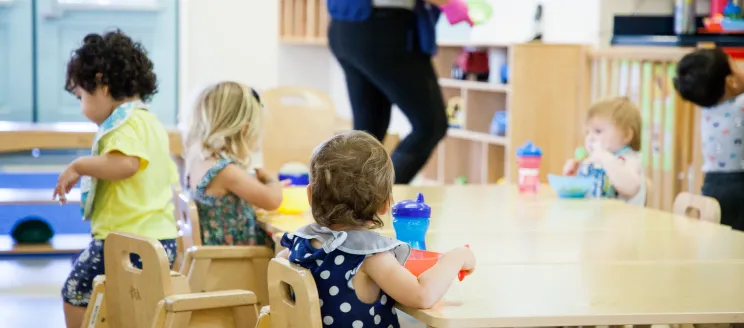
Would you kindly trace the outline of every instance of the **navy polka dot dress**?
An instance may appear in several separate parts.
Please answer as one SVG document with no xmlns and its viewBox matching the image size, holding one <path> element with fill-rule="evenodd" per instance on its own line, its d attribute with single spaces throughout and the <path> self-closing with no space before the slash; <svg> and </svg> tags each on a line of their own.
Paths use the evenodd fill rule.
<svg viewBox="0 0 744 328">
<path fill-rule="evenodd" d="M 325 327 L 370 328 L 374 327 L 391 328 L 400 328 L 395 307 L 395 301 L 382 291 L 377 301 L 372 304 L 364 303 L 357 298 L 352 281 L 366 257 L 379 252 L 392 251 L 402 265 L 410 253 L 410 247 L 405 243 L 382 236 L 377 233 L 369 231 L 334 231 L 316 224 L 312 224 L 302 228 L 293 234 L 284 234 L 281 244 L 290 250 L 289 260 L 311 271 L 318 289 L 322 321 Z M 312 238 L 323 242 L 322 248 L 316 249 L 311 244 Z"/>
</svg>

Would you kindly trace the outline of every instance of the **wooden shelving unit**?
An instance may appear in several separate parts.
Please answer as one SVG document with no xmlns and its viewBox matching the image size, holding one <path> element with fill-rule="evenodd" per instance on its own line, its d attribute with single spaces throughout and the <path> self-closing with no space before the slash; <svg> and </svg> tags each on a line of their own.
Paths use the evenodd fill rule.
<svg viewBox="0 0 744 328">
<path fill-rule="evenodd" d="M 280 17 L 280 39 L 282 43 L 302 45 L 327 45 L 326 37 L 328 25 L 330 20 L 327 11 L 326 0 L 280 0 L 280 9 L 279 13 Z"/>
<path fill-rule="evenodd" d="M 497 83 L 457 80 L 449 77 L 456 58 L 465 47 L 487 48 L 491 54 L 491 75 L 498 74 L 500 69 L 498 61 L 492 58 L 499 57 L 505 62 L 509 50 L 509 46 L 498 44 L 487 44 L 440 42 L 438 53 L 433 60 L 445 101 L 455 97 L 461 97 L 463 106 L 464 125 L 460 128 L 450 128 L 444 141 L 440 144 L 422 172 L 424 179 L 445 184 L 452 184 L 460 177 L 465 177 L 468 183 L 483 184 L 495 183 L 506 175 L 507 169 L 509 136 L 497 136 L 489 133 L 492 119 L 496 111 L 508 110 L 508 100 L 511 89 L 509 85 Z M 498 80 L 497 76 L 492 76 L 490 80 Z"/>
</svg>

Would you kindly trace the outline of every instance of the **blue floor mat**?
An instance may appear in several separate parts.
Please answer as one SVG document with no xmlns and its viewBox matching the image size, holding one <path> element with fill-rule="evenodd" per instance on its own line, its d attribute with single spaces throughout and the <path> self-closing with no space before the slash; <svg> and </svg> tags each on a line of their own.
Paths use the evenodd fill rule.
<svg viewBox="0 0 744 328">
<path fill-rule="evenodd" d="M 36 217 L 41 218 L 49 222 L 56 234 L 90 234 L 90 223 L 82 220 L 80 206 L 76 204 L 62 205 L 48 204 L 50 205 L 0 205 L 0 234 L 9 234 L 13 226 L 18 220 L 29 217 Z M 4 173 L 0 172 L 0 188 L 19 188 L 42 189 L 51 189 L 55 186 L 59 173 Z M 53 197 L 50 193 L 49 198 Z"/>
</svg>

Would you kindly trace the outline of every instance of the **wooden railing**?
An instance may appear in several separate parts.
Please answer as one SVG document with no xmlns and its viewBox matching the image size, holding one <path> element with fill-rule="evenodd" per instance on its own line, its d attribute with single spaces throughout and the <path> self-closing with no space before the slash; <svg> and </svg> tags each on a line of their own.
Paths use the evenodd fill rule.
<svg viewBox="0 0 744 328">
<path fill-rule="evenodd" d="M 641 152 L 646 174 L 651 183 L 650 197 L 647 206 L 667 210 L 671 209 L 674 198 L 681 191 L 699 192 L 701 184 L 699 134 L 697 129 L 699 112 L 694 105 L 681 99 L 674 88 L 672 80 L 676 70 L 676 63 L 691 49 L 679 48 L 650 48 L 613 47 L 605 49 L 590 51 L 588 60 L 591 74 L 590 102 L 602 98 L 617 96 L 627 96 L 641 109 L 642 123 L 641 137 L 642 145 Z"/>
</svg>

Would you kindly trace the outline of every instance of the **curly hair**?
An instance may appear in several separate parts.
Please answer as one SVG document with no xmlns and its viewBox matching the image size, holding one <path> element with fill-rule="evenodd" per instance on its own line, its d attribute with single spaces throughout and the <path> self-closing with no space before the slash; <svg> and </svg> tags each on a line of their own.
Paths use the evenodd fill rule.
<svg viewBox="0 0 744 328">
<path fill-rule="evenodd" d="M 116 100 L 134 97 L 138 97 L 143 101 L 148 102 L 157 92 L 157 80 L 156 75 L 153 71 L 153 63 L 147 56 L 147 51 L 139 42 L 135 42 L 128 36 L 119 30 L 101 34 L 89 34 L 84 37 L 81 47 L 75 50 L 67 66 L 65 89 L 70 93 L 78 86 L 90 93 L 100 86 L 107 86 L 111 97 Z"/>
<path fill-rule="evenodd" d="M 384 224 L 377 211 L 387 206 L 392 197 L 392 190 L 394 182 L 394 168 L 389 154 L 380 142 L 368 133 L 357 131 L 351 131 L 333 137 L 320 145 L 311 156 L 310 165 L 310 183 L 311 211 L 316 222 L 324 227 L 339 224 L 369 228 L 381 228 Z"/>
</svg>

